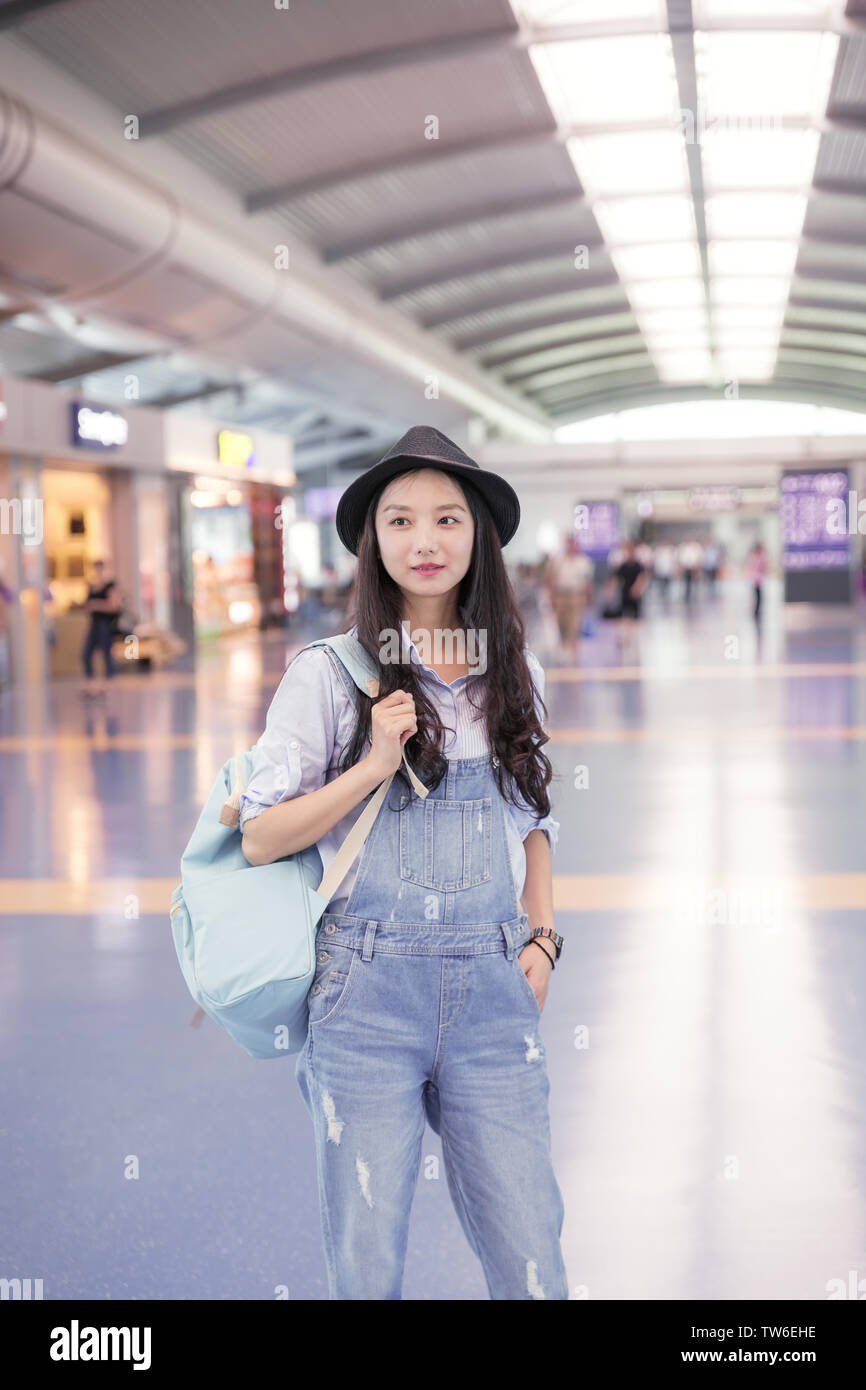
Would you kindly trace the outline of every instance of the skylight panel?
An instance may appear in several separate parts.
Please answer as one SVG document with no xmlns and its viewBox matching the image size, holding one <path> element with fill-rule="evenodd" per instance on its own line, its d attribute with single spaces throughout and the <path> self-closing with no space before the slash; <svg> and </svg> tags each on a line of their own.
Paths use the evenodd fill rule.
<svg viewBox="0 0 866 1390">
<path fill-rule="evenodd" d="M 812 19 L 819 28 L 825 23 L 833 7 L 824 0 L 694 0 L 694 12 L 696 28 L 704 21 L 734 24 L 737 20 L 756 21 L 763 19 L 780 21 L 787 19 L 794 21 Z M 550 8 L 556 0 L 539 0 Z"/>
<path fill-rule="evenodd" d="M 792 190 L 804 189 L 811 183 L 820 136 L 818 130 L 746 129 L 715 128 L 709 123 L 701 137 L 701 151 L 704 187 L 707 194 L 720 190 L 753 187 L 767 190 L 774 188 Z"/>
<path fill-rule="evenodd" d="M 762 349 L 751 350 L 746 348 L 720 351 L 717 356 L 719 367 L 725 377 L 730 379 L 743 380 L 766 380 L 774 374 L 776 355 L 776 346 L 769 349 Z"/>
<path fill-rule="evenodd" d="M 531 44 L 528 51 L 554 115 L 562 125 L 580 124 L 590 126 L 606 123 L 625 126 L 638 121 L 674 119 L 678 108 L 677 88 L 670 39 L 668 34 L 655 34 Z"/>
<path fill-rule="evenodd" d="M 696 242 L 664 242 L 653 244 L 612 248 L 611 258 L 621 279 L 626 281 L 688 276 L 696 277 L 701 275 L 701 262 Z"/>
<path fill-rule="evenodd" d="M 706 200 L 706 221 L 709 238 L 736 238 L 748 233 L 779 239 L 796 240 L 801 232 L 807 204 L 806 195 L 792 194 L 744 192 L 713 195 Z"/>
<path fill-rule="evenodd" d="M 711 274 L 716 276 L 781 275 L 789 276 L 793 271 L 799 247 L 797 240 L 783 241 L 768 239 L 764 240 L 720 240 L 710 241 L 708 247 L 708 260 Z"/>
<path fill-rule="evenodd" d="M 826 32 L 745 31 L 733 32 L 697 31 L 695 35 L 695 57 L 700 97 L 709 115 L 729 119 L 739 117 L 762 117 L 776 124 L 785 118 L 815 119 L 825 111 L 838 45 L 838 35 Z"/>
<path fill-rule="evenodd" d="M 711 282 L 711 297 L 714 304 L 783 305 L 787 298 L 789 283 L 787 278 L 756 277 L 752 278 L 715 277 Z"/>
<path fill-rule="evenodd" d="M 514 8 L 528 23 L 541 26 L 580 23 L 591 24 L 607 21 L 639 21 L 657 24 L 660 29 L 665 25 L 665 7 L 661 0 L 514 0 Z"/>
<path fill-rule="evenodd" d="M 708 352 L 663 352 L 656 355 L 654 359 L 660 377 L 669 383 L 684 382 L 703 382 L 712 376 L 712 362 Z"/>
<path fill-rule="evenodd" d="M 665 241 L 688 241 L 696 237 L 693 205 L 691 197 L 669 195 L 657 197 L 626 198 L 609 201 L 601 200 L 593 205 L 593 211 L 609 246 Z"/>
<path fill-rule="evenodd" d="M 626 289 L 639 320 L 641 310 L 645 308 L 653 309 L 657 308 L 695 306 L 704 305 L 706 301 L 703 280 L 684 278 L 631 283 Z"/>
<path fill-rule="evenodd" d="M 689 193 L 689 182 L 684 141 L 679 130 L 636 131 L 625 134 L 605 134 L 576 137 L 568 141 L 569 152 L 583 186 L 592 197 L 646 193 Z"/>
</svg>

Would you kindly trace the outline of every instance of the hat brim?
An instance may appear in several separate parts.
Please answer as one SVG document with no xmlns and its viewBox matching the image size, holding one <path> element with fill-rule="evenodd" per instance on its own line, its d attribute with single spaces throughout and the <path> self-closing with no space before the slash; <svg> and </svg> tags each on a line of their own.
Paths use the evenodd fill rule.
<svg viewBox="0 0 866 1390">
<path fill-rule="evenodd" d="M 488 470 L 461 464 L 432 455 L 413 455 L 389 457 L 366 471 L 348 487 L 339 500 L 335 523 L 340 540 L 350 553 L 357 555 L 357 546 L 372 497 L 382 484 L 398 474 L 428 466 L 453 475 L 459 482 L 474 485 L 484 498 L 490 509 L 502 548 L 512 539 L 520 523 L 520 505 L 516 492 L 505 479 Z"/>
</svg>

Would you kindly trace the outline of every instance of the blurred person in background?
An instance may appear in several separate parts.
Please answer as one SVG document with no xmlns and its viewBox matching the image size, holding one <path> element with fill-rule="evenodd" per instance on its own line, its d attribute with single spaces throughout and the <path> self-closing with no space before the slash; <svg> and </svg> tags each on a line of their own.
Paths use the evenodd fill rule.
<svg viewBox="0 0 866 1390">
<path fill-rule="evenodd" d="M 2 568 L 0 568 L 0 687 L 8 683 L 11 678 L 11 670 L 9 644 L 9 630 L 11 623 L 11 607 L 15 599 L 15 593 L 6 584 Z"/>
<path fill-rule="evenodd" d="M 654 568 L 654 562 L 655 558 L 653 545 L 644 540 L 636 542 L 635 551 L 635 557 L 652 578 Z"/>
<path fill-rule="evenodd" d="M 624 546 L 622 542 L 618 542 L 608 554 L 606 562 L 608 574 L 612 575 L 622 562 L 624 558 L 625 554 Z"/>
<path fill-rule="evenodd" d="M 704 542 L 702 562 L 704 577 L 706 581 L 708 593 L 714 594 L 716 589 L 716 583 L 721 562 L 721 549 L 714 537 L 708 536 Z"/>
<path fill-rule="evenodd" d="M 102 560 L 97 560 L 93 567 L 94 575 L 84 606 L 90 617 L 90 624 L 82 656 L 87 682 L 82 690 L 85 697 L 106 694 L 108 680 L 115 674 L 111 649 L 115 634 L 115 623 L 121 608 L 121 598 L 115 581 L 109 569 Z M 96 651 L 101 651 L 105 672 L 105 681 L 98 681 L 93 675 L 93 656 Z"/>
<path fill-rule="evenodd" d="M 753 587 L 754 604 L 753 609 L 753 616 L 756 621 L 760 621 L 762 600 L 762 586 L 769 569 L 768 557 L 762 543 L 758 541 L 753 546 L 746 561 L 746 574 Z"/>
<path fill-rule="evenodd" d="M 642 565 L 637 557 L 637 548 L 634 542 L 626 541 L 623 547 L 623 558 L 615 573 L 615 578 L 619 586 L 620 596 L 620 612 L 619 633 L 622 639 L 627 638 L 634 630 L 635 624 L 641 615 L 641 600 L 651 578 L 650 572 Z"/>
<path fill-rule="evenodd" d="M 676 553 L 672 543 L 663 540 L 656 547 L 653 559 L 653 572 L 655 581 L 659 587 L 664 605 L 668 606 L 670 583 L 676 569 Z"/>
<path fill-rule="evenodd" d="M 540 616 L 540 606 L 539 602 L 541 588 L 538 578 L 537 566 L 528 561 L 518 562 L 513 573 L 513 584 L 519 608 L 529 624 L 538 620 Z"/>
<path fill-rule="evenodd" d="M 545 580 L 558 624 L 561 648 L 566 656 L 576 655 L 579 647 L 581 626 L 586 608 L 592 604 L 594 595 L 594 568 L 591 559 L 583 553 L 576 537 L 571 533 L 566 539 L 563 553 L 549 558 Z"/>
<path fill-rule="evenodd" d="M 696 537 L 687 538 L 680 546 L 678 553 L 678 564 L 684 580 L 684 599 L 687 604 L 691 602 L 694 584 L 701 570 L 702 560 L 702 548 Z"/>
</svg>

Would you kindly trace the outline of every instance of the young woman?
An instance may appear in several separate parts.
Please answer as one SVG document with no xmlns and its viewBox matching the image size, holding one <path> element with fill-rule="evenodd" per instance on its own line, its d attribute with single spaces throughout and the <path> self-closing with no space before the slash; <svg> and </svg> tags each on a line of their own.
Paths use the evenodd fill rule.
<svg viewBox="0 0 866 1390">
<path fill-rule="evenodd" d="M 418 1177 L 425 1120 L 441 1137 L 448 1190 L 493 1299 L 566 1299 L 569 1293 L 559 1240 L 565 1208 L 551 1163 L 546 1060 L 538 1025 L 561 940 L 553 931 L 551 853 L 558 832 L 546 790 L 553 772 L 542 746 L 542 670 L 524 645 L 524 628 L 500 552 L 519 522 L 519 503 L 508 483 L 479 466 L 436 429 L 415 426 L 340 498 L 337 533 L 357 559 L 352 632 L 379 663 L 379 689 L 362 698 L 332 652 L 322 647 L 303 651 L 290 664 L 271 705 L 241 809 L 244 853 L 259 865 L 316 843 L 325 872 L 367 798 L 391 773 L 396 774 L 354 871 L 350 870 L 320 921 L 307 1042 L 295 1072 L 314 1125 L 323 1238 L 331 1299 L 400 1299 L 411 1203 Z M 431 791 L 418 798 L 404 770 L 403 747 L 411 767 Z"/>
</svg>

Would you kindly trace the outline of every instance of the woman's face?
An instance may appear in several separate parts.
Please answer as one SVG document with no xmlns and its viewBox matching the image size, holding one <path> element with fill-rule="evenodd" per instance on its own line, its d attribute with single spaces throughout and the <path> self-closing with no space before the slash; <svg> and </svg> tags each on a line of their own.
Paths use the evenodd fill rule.
<svg viewBox="0 0 866 1390">
<path fill-rule="evenodd" d="M 433 468 L 424 468 L 392 480 L 382 493 L 376 510 L 375 527 L 382 563 L 388 573 L 404 594 L 412 596 L 444 596 L 457 586 L 470 567 L 474 540 L 474 521 L 466 498 L 458 483 L 448 474 Z"/>
</svg>

